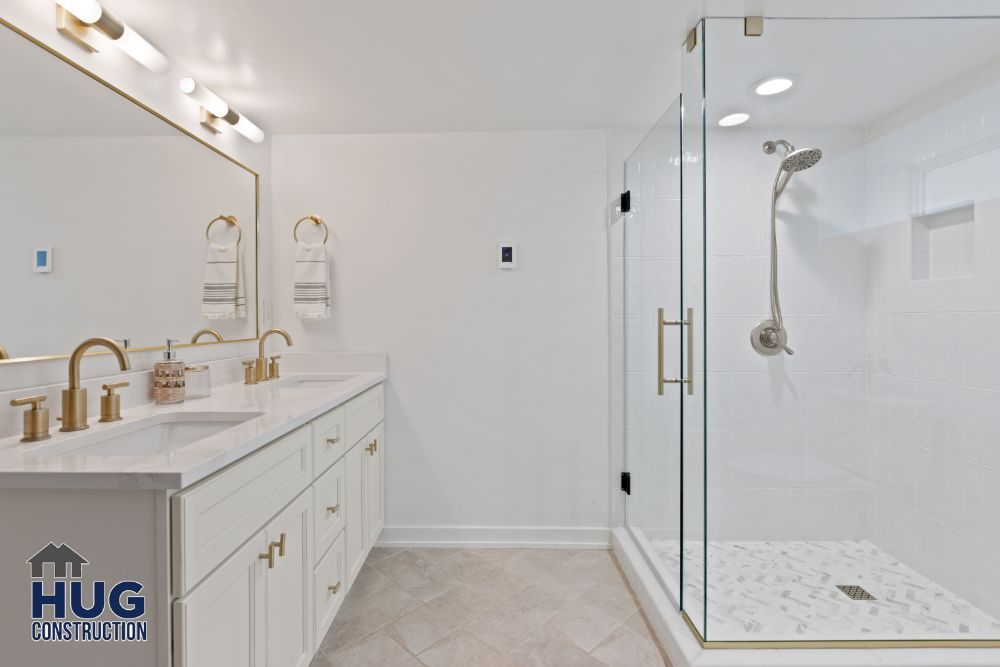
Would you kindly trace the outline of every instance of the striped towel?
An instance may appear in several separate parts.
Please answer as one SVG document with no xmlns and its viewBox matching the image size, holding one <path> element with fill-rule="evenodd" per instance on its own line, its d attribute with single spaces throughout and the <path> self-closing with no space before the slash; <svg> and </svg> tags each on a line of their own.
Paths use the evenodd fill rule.
<svg viewBox="0 0 1000 667">
<path fill-rule="evenodd" d="M 297 242 L 294 272 L 293 310 L 304 321 L 315 321 L 329 318 L 331 314 L 331 296 L 329 267 L 325 244 L 309 244 Z"/>
<path fill-rule="evenodd" d="M 202 306 L 202 316 L 207 319 L 215 320 L 244 319 L 247 315 L 245 291 L 245 283 L 239 245 L 235 243 L 224 245 L 209 243 L 205 269 Z"/>
</svg>

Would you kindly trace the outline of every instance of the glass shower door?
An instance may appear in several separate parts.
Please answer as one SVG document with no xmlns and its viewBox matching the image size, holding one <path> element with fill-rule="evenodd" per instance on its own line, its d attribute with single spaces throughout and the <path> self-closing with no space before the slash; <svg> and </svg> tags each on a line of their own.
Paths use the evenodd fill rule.
<svg viewBox="0 0 1000 667">
<path fill-rule="evenodd" d="M 630 156 L 625 165 L 626 190 L 630 192 L 631 210 L 625 215 L 624 300 L 624 368 L 626 469 L 630 472 L 631 494 L 626 497 L 626 524 L 649 564 L 678 606 L 682 605 L 683 532 L 682 497 L 684 401 L 688 400 L 690 372 L 686 341 L 691 327 L 682 287 L 684 266 L 681 215 L 681 174 L 683 159 L 681 140 L 681 102 L 679 97 Z"/>
</svg>

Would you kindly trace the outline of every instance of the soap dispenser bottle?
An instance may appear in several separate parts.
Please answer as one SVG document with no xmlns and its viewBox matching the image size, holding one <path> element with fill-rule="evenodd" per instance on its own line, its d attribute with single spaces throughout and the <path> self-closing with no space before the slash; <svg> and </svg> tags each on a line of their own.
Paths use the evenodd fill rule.
<svg viewBox="0 0 1000 667">
<path fill-rule="evenodd" d="M 155 362 L 153 372 L 153 399 L 156 404 L 169 404 L 182 402 L 185 398 L 186 393 L 185 372 L 185 365 L 184 361 L 177 359 L 177 354 L 172 345 L 179 341 L 169 338 L 166 342 L 167 347 L 162 361 Z"/>
</svg>

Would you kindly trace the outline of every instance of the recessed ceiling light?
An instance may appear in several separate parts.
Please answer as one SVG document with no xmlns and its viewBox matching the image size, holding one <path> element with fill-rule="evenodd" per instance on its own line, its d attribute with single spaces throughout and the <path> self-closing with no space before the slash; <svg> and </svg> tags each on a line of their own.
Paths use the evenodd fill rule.
<svg viewBox="0 0 1000 667">
<path fill-rule="evenodd" d="M 741 112 L 729 114 L 721 118 L 718 122 L 719 126 L 726 127 L 736 126 L 744 123 L 750 119 L 749 114 Z"/>
<path fill-rule="evenodd" d="M 754 84 L 754 91 L 757 95 L 768 96 L 782 93 L 788 90 L 794 85 L 794 81 L 790 78 L 782 76 L 775 76 L 760 81 Z"/>
</svg>

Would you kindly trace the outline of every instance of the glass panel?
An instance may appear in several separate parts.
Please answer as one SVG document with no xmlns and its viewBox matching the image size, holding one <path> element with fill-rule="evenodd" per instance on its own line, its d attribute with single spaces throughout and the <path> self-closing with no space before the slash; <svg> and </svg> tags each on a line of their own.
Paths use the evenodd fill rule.
<svg viewBox="0 0 1000 667">
<path fill-rule="evenodd" d="M 709 641 L 917 640 L 1000 639 L 1000 520 L 1000 348 L 1000 118 L 1000 21 L 991 19 L 814 20 L 768 19 L 762 37 L 744 37 L 742 19 L 708 19 L 706 54 L 706 218 L 708 406 L 708 626 L 701 630 Z M 776 75 L 790 80 L 792 88 L 774 95 L 758 95 L 757 85 Z M 745 124 L 720 127 L 721 118 L 737 112 L 750 114 Z M 772 266 L 777 269 L 777 299 L 772 299 Z M 777 321 L 762 333 L 754 328 L 765 320 Z M 692 219 L 685 198 L 685 231 Z"/>
<path fill-rule="evenodd" d="M 679 319 L 680 307 L 680 100 L 676 100 L 625 163 L 625 187 L 631 194 L 631 212 L 625 217 L 624 300 L 624 386 L 626 417 L 625 439 L 627 467 L 631 475 L 631 495 L 626 496 L 626 524 L 651 567 L 676 602 L 680 594 L 680 420 L 678 387 L 667 385 L 662 395 L 657 392 L 659 354 L 657 310 L 663 308 L 665 319 Z M 669 377 L 679 377 L 680 327 L 670 325 L 663 330 L 664 373 Z"/>
<path fill-rule="evenodd" d="M 705 520 L 706 514 L 705 479 L 705 411 L 704 352 L 705 328 L 704 181 L 705 166 L 703 104 L 705 28 L 702 22 L 697 28 L 697 46 L 690 52 L 685 50 L 682 62 L 682 96 L 683 104 L 682 143 L 684 150 L 682 165 L 682 242 L 683 254 L 682 307 L 686 318 L 689 307 L 694 316 L 694 336 L 690 341 L 685 328 L 682 351 L 685 367 L 687 362 L 688 345 L 692 345 L 695 363 L 694 394 L 689 394 L 686 386 L 682 391 L 683 446 L 683 550 L 681 555 L 683 571 L 683 608 L 694 625 L 705 635 Z"/>
</svg>

